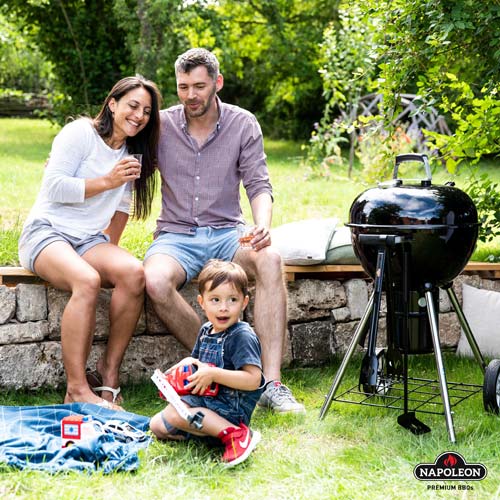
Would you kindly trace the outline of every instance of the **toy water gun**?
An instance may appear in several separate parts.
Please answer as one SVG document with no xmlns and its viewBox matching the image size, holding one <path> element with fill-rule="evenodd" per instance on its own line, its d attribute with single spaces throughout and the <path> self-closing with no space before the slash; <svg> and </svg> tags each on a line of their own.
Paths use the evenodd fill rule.
<svg viewBox="0 0 500 500">
<path fill-rule="evenodd" d="M 200 410 L 196 414 L 191 414 L 186 406 L 182 401 L 177 393 L 168 381 L 164 373 L 163 373 L 157 368 L 151 378 L 158 388 L 163 399 L 164 399 L 171 403 L 181 417 L 189 423 L 189 425 L 199 430 L 203 427 L 202 422 L 204 415 Z"/>
<path fill-rule="evenodd" d="M 186 387 L 190 382 L 187 378 L 197 371 L 197 366 L 193 364 L 179 366 L 175 369 L 165 374 L 166 379 L 179 395 L 186 395 L 191 394 L 191 389 L 187 389 Z M 202 393 L 198 395 L 203 396 L 216 396 L 219 390 L 219 386 L 217 383 L 213 383 Z M 210 366 L 216 366 L 212 363 L 206 363 Z M 162 397 L 161 391 L 159 396 Z"/>
</svg>

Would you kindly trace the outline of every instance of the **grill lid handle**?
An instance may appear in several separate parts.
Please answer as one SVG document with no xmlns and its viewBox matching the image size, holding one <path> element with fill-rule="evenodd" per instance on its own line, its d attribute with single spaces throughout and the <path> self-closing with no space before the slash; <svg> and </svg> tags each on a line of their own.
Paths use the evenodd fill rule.
<svg viewBox="0 0 500 500">
<path fill-rule="evenodd" d="M 416 162 L 420 162 L 424 164 L 426 174 L 426 178 L 421 181 L 430 186 L 432 178 L 431 171 L 427 155 L 424 154 L 408 153 L 406 154 L 401 154 L 396 156 L 396 159 L 393 174 L 393 179 L 396 180 L 398 179 L 398 169 L 400 164 L 404 162 L 408 162 L 412 161 Z"/>
</svg>

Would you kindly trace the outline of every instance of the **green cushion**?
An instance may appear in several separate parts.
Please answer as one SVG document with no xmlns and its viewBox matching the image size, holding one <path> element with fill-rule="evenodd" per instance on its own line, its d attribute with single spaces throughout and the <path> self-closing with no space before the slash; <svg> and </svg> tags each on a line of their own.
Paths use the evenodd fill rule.
<svg viewBox="0 0 500 500">
<path fill-rule="evenodd" d="M 351 240 L 351 233 L 349 227 L 337 227 L 328 247 L 326 254 L 325 264 L 359 264 L 359 261 L 354 252 Z"/>
</svg>

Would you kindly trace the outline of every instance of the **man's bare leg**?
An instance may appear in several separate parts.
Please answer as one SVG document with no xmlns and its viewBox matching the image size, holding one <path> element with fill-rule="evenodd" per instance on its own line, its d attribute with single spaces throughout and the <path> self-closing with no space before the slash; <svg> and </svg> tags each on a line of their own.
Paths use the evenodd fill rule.
<svg viewBox="0 0 500 500">
<path fill-rule="evenodd" d="M 254 312 L 255 329 L 262 346 L 262 358 L 264 373 L 267 380 L 279 380 L 286 327 L 287 295 L 283 277 L 281 258 L 275 251 L 268 247 L 257 252 L 245 250 L 238 250 L 233 262 L 239 263 L 245 270 L 249 276 L 255 279 L 256 286 Z"/>
<path fill-rule="evenodd" d="M 296 401 L 289 389 L 280 383 L 280 372 L 284 342 L 286 333 L 287 294 L 284 279 L 281 256 L 271 247 L 265 247 L 257 252 L 239 249 L 233 260 L 243 267 L 250 277 L 254 277 L 256 285 L 256 292 L 254 310 L 255 329 L 262 346 L 262 359 L 264 374 L 268 383 L 259 403 L 260 406 L 264 406 L 279 412 L 304 412 L 304 406 Z"/>
</svg>

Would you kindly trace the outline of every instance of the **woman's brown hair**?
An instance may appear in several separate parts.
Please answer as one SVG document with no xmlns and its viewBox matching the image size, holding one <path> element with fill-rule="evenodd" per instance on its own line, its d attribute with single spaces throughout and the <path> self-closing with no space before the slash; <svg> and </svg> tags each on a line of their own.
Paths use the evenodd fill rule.
<svg viewBox="0 0 500 500">
<path fill-rule="evenodd" d="M 156 85 L 140 75 L 123 78 L 115 84 L 107 96 L 98 114 L 94 119 L 94 125 L 100 136 L 104 139 L 111 137 L 113 132 L 113 115 L 109 107 L 109 103 L 111 99 L 118 101 L 131 90 L 142 87 L 151 95 L 151 114 L 146 127 L 133 137 L 127 137 L 126 142 L 129 153 L 143 153 L 141 177 L 135 180 L 134 205 L 133 215 L 139 219 L 146 219 L 151 211 L 151 207 L 156 187 L 156 179 L 155 172 L 157 165 L 157 154 L 160 131 L 160 119 L 159 112 L 161 105 L 161 95 Z"/>
</svg>

